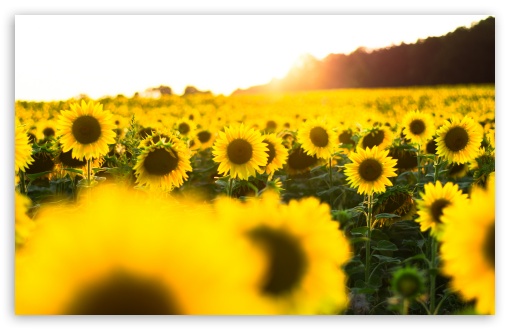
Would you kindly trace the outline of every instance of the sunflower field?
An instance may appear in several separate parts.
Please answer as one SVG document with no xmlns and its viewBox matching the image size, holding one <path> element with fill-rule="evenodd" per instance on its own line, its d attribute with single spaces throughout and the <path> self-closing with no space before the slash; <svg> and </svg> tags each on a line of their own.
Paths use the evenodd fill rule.
<svg viewBox="0 0 510 330">
<path fill-rule="evenodd" d="M 495 314 L 495 85 L 472 85 L 383 89 L 357 89 L 228 96 L 207 94 L 163 95 L 157 98 L 121 96 L 48 102 L 15 101 L 15 312 L 19 315 L 73 314 L 310 315 L 396 315 Z"/>
</svg>

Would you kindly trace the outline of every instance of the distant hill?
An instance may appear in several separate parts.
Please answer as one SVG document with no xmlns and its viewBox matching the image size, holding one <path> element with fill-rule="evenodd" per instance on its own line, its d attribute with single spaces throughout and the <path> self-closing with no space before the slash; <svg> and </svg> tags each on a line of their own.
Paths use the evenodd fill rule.
<svg viewBox="0 0 510 330">
<path fill-rule="evenodd" d="M 318 60 L 310 56 L 305 60 L 302 66 L 294 68 L 283 79 L 273 79 L 269 84 L 254 86 L 244 90 L 238 89 L 233 94 L 276 92 L 345 88 L 397 87 L 429 85 L 486 83 L 495 83 L 495 17 L 488 17 L 469 28 L 461 27 L 452 32 L 440 37 L 430 37 L 412 44 L 402 44 L 371 51 L 361 48 L 350 54 L 331 54 L 322 60 Z"/>
</svg>

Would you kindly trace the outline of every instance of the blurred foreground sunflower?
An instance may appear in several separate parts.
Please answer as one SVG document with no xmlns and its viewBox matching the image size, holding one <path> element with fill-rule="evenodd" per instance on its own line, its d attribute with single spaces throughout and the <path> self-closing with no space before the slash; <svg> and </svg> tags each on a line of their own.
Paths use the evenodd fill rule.
<svg viewBox="0 0 510 330">
<path fill-rule="evenodd" d="M 440 252 L 443 263 L 442 272 L 452 278 L 451 285 L 466 300 L 476 299 L 475 307 L 478 313 L 485 314 L 495 314 L 495 273 L 496 253 L 495 242 L 496 238 L 495 215 L 495 176 L 493 173 L 488 180 L 486 189 L 474 185 L 469 200 L 465 200 L 445 208 L 443 216 L 445 224 L 441 241 Z"/>
<path fill-rule="evenodd" d="M 37 227 L 31 238 L 15 256 L 15 312 L 19 315 L 75 314 L 80 315 L 127 315 L 191 314 L 198 315 L 265 314 L 269 311 L 258 301 L 254 287 L 263 266 L 260 258 L 241 240 L 209 219 L 208 212 L 196 205 L 187 205 L 165 199 L 159 199 L 142 191 L 128 190 L 110 185 L 97 187 L 77 205 L 42 208 L 38 214 Z"/>
<path fill-rule="evenodd" d="M 230 199 L 220 199 L 215 206 L 221 220 L 231 226 L 232 230 L 249 242 L 252 246 L 266 261 L 265 273 L 261 277 L 257 288 L 264 301 L 274 308 L 274 314 L 338 314 L 345 310 L 348 304 L 346 277 L 342 267 L 350 258 L 350 246 L 336 222 L 332 221 L 329 207 L 313 197 L 298 201 L 293 200 L 287 205 L 281 204 L 277 194 L 270 192 L 262 194 L 262 199 L 251 199 L 244 203 Z"/>
</svg>

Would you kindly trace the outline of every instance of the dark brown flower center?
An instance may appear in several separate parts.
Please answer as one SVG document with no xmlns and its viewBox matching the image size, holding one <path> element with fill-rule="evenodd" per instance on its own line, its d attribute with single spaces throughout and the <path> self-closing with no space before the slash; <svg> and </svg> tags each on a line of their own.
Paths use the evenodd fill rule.
<svg viewBox="0 0 510 330">
<path fill-rule="evenodd" d="M 315 156 L 311 156 L 305 153 L 303 149 L 301 147 L 297 149 L 296 149 L 289 154 L 287 161 L 289 168 L 299 171 L 299 170 L 303 170 L 315 164 L 318 160 Z"/>
<path fill-rule="evenodd" d="M 257 244 L 264 248 L 269 259 L 269 264 L 262 290 L 264 293 L 272 295 L 279 295 L 287 293 L 297 286 L 306 272 L 307 262 L 304 251 L 297 240 L 285 232 L 280 230 L 271 229 L 266 227 L 259 227 L 248 233 L 249 237 Z"/>
<path fill-rule="evenodd" d="M 373 159 L 367 159 L 363 161 L 362 161 L 360 165 L 359 166 L 359 174 L 362 179 L 366 181 L 371 181 L 369 182 L 376 181 L 382 174 L 383 170 L 382 166 L 377 160 Z"/>
<path fill-rule="evenodd" d="M 423 121 L 419 119 L 414 119 L 410 124 L 409 128 L 412 134 L 417 135 L 418 135 L 422 134 L 425 130 L 425 125 Z"/>
<path fill-rule="evenodd" d="M 28 167 L 25 172 L 25 173 L 30 174 L 42 173 L 43 172 L 52 171 L 54 167 L 54 162 L 50 153 L 44 152 L 39 152 L 31 156 L 35 159 L 34 160 Z"/>
<path fill-rule="evenodd" d="M 369 148 L 373 148 L 375 146 L 379 146 L 384 140 L 384 131 L 380 130 L 376 130 L 368 134 L 363 138 L 362 143 L 363 149 Z"/>
<path fill-rule="evenodd" d="M 81 167 L 87 164 L 87 160 L 80 160 L 73 157 L 72 156 L 72 149 L 66 152 L 63 152 L 59 155 L 59 159 L 61 162 L 65 167 L 74 168 Z"/>
<path fill-rule="evenodd" d="M 436 141 L 432 139 L 432 140 L 429 141 L 426 146 L 426 150 L 428 154 L 436 154 L 437 149 L 437 145 Z"/>
<path fill-rule="evenodd" d="M 486 233 L 486 235 L 483 247 L 483 252 L 486 259 L 491 266 L 495 269 L 495 238 L 496 240 L 495 233 L 495 222 L 493 222 L 493 223 L 489 228 Z"/>
<path fill-rule="evenodd" d="M 56 136 L 55 135 L 55 133 L 54 129 L 50 127 L 46 127 L 43 131 L 43 135 L 46 137 Z"/>
<path fill-rule="evenodd" d="M 201 143 L 205 143 L 209 141 L 211 137 L 212 136 L 210 132 L 206 131 L 202 131 L 197 134 L 197 136 L 198 138 Z"/>
<path fill-rule="evenodd" d="M 455 152 L 462 150 L 466 147 L 469 141 L 469 136 L 465 129 L 461 127 L 454 127 L 448 131 L 445 136 L 444 141 L 447 148 L 452 151 Z"/>
<path fill-rule="evenodd" d="M 170 173 L 177 168 L 178 162 L 178 158 L 176 158 L 176 153 L 171 149 L 171 153 L 164 148 L 158 148 L 148 153 L 144 161 L 144 168 L 148 173 L 152 175 L 163 176 Z"/>
<path fill-rule="evenodd" d="M 310 132 L 309 136 L 313 144 L 318 147 L 324 147 L 328 145 L 328 135 L 325 129 L 321 127 L 314 127 Z"/>
<path fill-rule="evenodd" d="M 169 290 L 164 284 L 157 280 L 135 276 L 123 271 L 118 271 L 98 282 L 85 287 L 75 296 L 74 300 L 67 309 L 65 314 L 78 315 L 173 315 L 182 314 L 181 310 L 173 298 Z"/>
<path fill-rule="evenodd" d="M 355 145 L 355 143 L 352 139 L 352 134 L 348 131 L 343 131 L 339 136 L 339 142 L 343 144 L 348 144 Z"/>
<path fill-rule="evenodd" d="M 268 160 L 267 161 L 266 166 L 270 164 L 273 160 L 275 158 L 276 154 L 275 148 L 273 144 L 266 140 L 263 141 L 267 144 L 268 150 L 266 152 L 268 156 Z"/>
<path fill-rule="evenodd" d="M 437 223 L 441 223 L 440 219 L 443 214 L 443 209 L 449 205 L 451 204 L 451 202 L 443 198 L 442 198 L 433 202 L 430 208 L 432 217 L 434 222 Z"/>
<path fill-rule="evenodd" d="M 190 126 L 186 123 L 180 123 L 178 127 L 179 132 L 184 135 L 188 133 L 190 130 Z"/>
<path fill-rule="evenodd" d="M 235 139 L 228 144 L 227 150 L 227 154 L 229 159 L 232 163 L 241 165 L 247 163 L 252 157 L 253 152 L 251 144 L 245 140 L 241 139 Z"/>
<path fill-rule="evenodd" d="M 277 127 L 277 123 L 275 121 L 271 120 L 270 120 L 266 122 L 266 126 L 265 130 L 268 132 L 274 132 Z"/>
<path fill-rule="evenodd" d="M 101 134 L 101 127 L 98 120 L 91 116 L 81 116 L 76 119 L 73 123 L 72 128 L 72 133 L 76 140 L 81 144 L 88 144 L 96 142 L 100 138 Z"/>
</svg>

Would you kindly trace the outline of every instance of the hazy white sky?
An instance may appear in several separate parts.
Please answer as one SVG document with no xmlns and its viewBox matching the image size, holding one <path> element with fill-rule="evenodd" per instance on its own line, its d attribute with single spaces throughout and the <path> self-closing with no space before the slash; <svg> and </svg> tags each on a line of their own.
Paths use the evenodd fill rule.
<svg viewBox="0 0 510 330">
<path fill-rule="evenodd" d="M 282 78 L 302 54 L 308 53 L 320 59 L 331 53 L 350 53 L 359 47 L 378 48 L 403 42 L 412 43 L 430 36 L 441 36 L 461 26 L 468 26 L 487 17 L 487 15 L 243 15 L 170 15 L 166 16 L 140 15 L 16 15 L 15 20 L 15 100 L 64 100 L 83 93 L 93 98 L 123 94 L 129 97 L 148 88 L 163 85 L 170 86 L 176 94 L 181 94 L 187 85 L 192 85 L 201 90 L 210 90 L 214 93 L 228 95 L 236 89 L 267 83 L 273 78 Z"/>
</svg>

